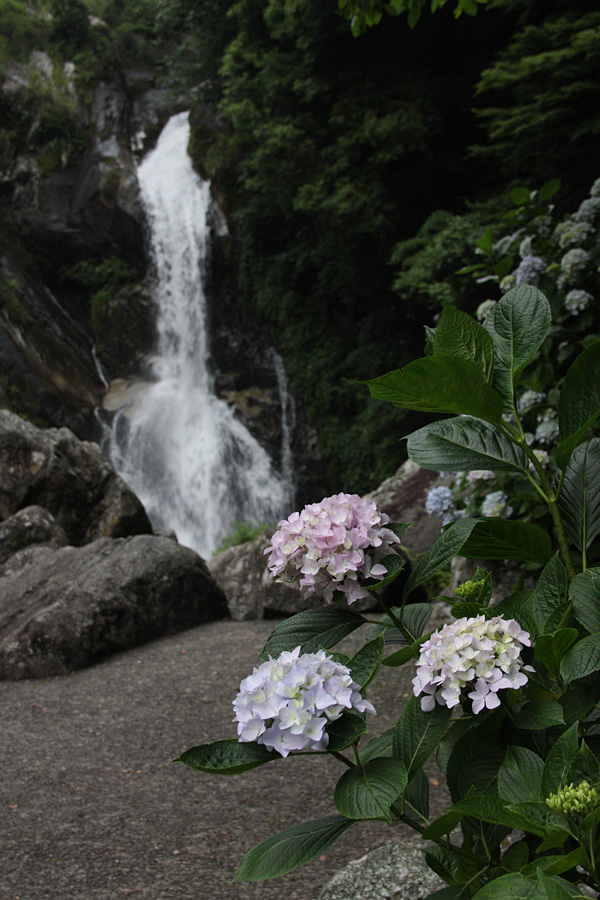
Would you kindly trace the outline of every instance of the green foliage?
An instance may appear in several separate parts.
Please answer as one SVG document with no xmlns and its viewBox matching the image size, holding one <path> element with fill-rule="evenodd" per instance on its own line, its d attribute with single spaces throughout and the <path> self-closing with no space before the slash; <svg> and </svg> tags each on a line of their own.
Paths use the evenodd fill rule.
<svg viewBox="0 0 600 900">
<path fill-rule="evenodd" d="M 89 37 L 90 29 L 87 7 L 81 0 L 52 0 L 51 5 L 52 24 L 50 38 L 60 46 L 63 52 L 68 53 L 77 49 L 86 43 Z"/>
<path fill-rule="evenodd" d="M 257 523 L 249 521 L 239 521 L 235 523 L 235 530 L 230 534 L 224 537 L 219 546 L 214 552 L 213 556 L 231 547 L 253 541 L 257 538 L 269 527 L 268 523 L 261 522 Z"/>
<path fill-rule="evenodd" d="M 16 324 L 24 325 L 33 321 L 32 317 L 18 296 L 19 284 L 15 279 L 9 279 L 0 282 L 0 310 L 4 310 L 9 319 Z"/>
<path fill-rule="evenodd" d="M 95 329 L 99 327 L 105 305 L 124 287 L 136 280 L 137 273 L 122 257 L 112 256 L 100 260 L 93 258 L 82 260 L 61 272 L 63 283 L 73 294 L 73 286 L 76 289 L 79 303 L 89 310 L 91 322 Z"/>
</svg>

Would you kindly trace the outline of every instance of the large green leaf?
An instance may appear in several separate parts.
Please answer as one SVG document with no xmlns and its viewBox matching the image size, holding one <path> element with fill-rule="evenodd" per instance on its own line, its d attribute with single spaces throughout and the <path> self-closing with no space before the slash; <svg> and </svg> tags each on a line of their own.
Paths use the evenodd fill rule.
<svg viewBox="0 0 600 900">
<path fill-rule="evenodd" d="M 567 537 L 580 551 L 585 552 L 600 531 L 600 439 L 595 438 L 578 446 L 572 454 L 565 471 L 558 503 Z"/>
<path fill-rule="evenodd" d="M 442 315 L 433 335 L 433 351 L 435 355 L 458 356 L 472 361 L 481 369 L 487 382 L 491 383 L 494 366 L 494 351 L 492 339 L 484 327 L 466 313 L 451 305 L 445 305 Z"/>
<path fill-rule="evenodd" d="M 354 743 L 363 734 L 368 730 L 364 716 L 352 711 L 347 711 L 338 719 L 329 723 L 325 729 L 329 737 L 328 750 L 342 751 Z"/>
<path fill-rule="evenodd" d="M 519 376 L 527 364 L 531 361 L 547 335 L 551 322 L 551 312 L 549 303 L 543 294 L 532 286 L 522 284 L 512 289 L 498 302 L 485 321 L 484 326 L 491 336 L 494 344 L 495 360 L 494 385 L 502 396 L 508 408 L 512 407 L 514 400 L 514 387 Z"/>
<path fill-rule="evenodd" d="M 415 589 L 448 565 L 459 552 L 471 534 L 478 520 L 470 518 L 465 518 L 454 523 L 446 529 L 423 556 L 412 570 L 405 584 L 404 591 L 405 599 Z"/>
<path fill-rule="evenodd" d="M 383 636 L 381 635 L 376 638 L 367 642 L 349 661 L 348 664 L 354 681 L 362 688 L 366 687 L 370 682 L 376 673 L 382 658 L 385 644 Z"/>
<path fill-rule="evenodd" d="M 496 424 L 500 421 L 502 412 L 502 400 L 497 391 L 488 385 L 480 368 L 468 359 L 436 355 L 413 361 L 401 370 L 396 370 L 367 382 L 372 397 L 392 402 L 395 406 L 437 413 L 469 414 Z"/>
<path fill-rule="evenodd" d="M 498 791 L 500 798 L 508 802 L 537 801 L 542 799 L 541 784 L 544 764 L 542 759 L 530 750 L 522 747 L 509 746 L 504 760 L 498 774 Z"/>
<path fill-rule="evenodd" d="M 235 739 L 229 739 L 196 746 L 189 749 L 180 755 L 174 762 L 180 762 L 195 769 L 212 774 L 232 775 L 244 772 L 264 764 L 282 758 L 277 752 L 269 750 L 263 745 L 252 742 L 239 742 Z"/>
<path fill-rule="evenodd" d="M 589 428 L 600 415 L 600 340 L 586 349 L 575 361 L 565 375 L 560 395 L 558 409 L 558 418 L 560 441 L 556 453 L 556 461 L 560 468 L 564 468 L 572 452 L 584 438 Z"/>
<path fill-rule="evenodd" d="M 564 786 L 569 769 L 578 751 L 578 723 L 574 723 L 567 731 L 562 734 L 552 746 L 545 761 L 542 782 L 542 791 L 544 798 L 556 792 Z"/>
<path fill-rule="evenodd" d="M 560 662 L 567 651 L 578 638 L 579 636 L 577 629 L 573 628 L 562 628 L 553 634 L 543 634 L 538 636 L 535 641 L 535 659 L 541 661 L 546 667 L 552 676 L 557 677 L 560 670 Z"/>
<path fill-rule="evenodd" d="M 560 669 L 561 676 L 566 683 L 583 678 L 600 670 L 600 633 L 596 633 L 585 638 L 570 648 L 561 660 Z"/>
<path fill-rule="evenodd" d="M 321 647 L 328 648 L 332 647 L 364 622 L 363 617 L 343 607 L 331 606 L 324 608 L 304 611 L 279 623 L 269 637 L 260 656 L 266 660 L 270 655 L 276 657 L 284 650 L 293 650 L 300 644 L 304 653 L 315 652 Z"/>
<path fill-rule="evenodd" d="M 573 608 L 576 619 L 591 634 L 600 632 L 600 568 L 589 568 L 584 572 L 577 575 L 572 579 L 570 587 L 570 595 L 573 599 Z"/>
<path fill-rule="evenodd" d="M 359 751 L 360 762 L 365 763 L 372 758 L 381 757 L 393 757 L 393 740 L 395 728 L 390 728 L 381 735 L 368 741 Z"/>
<path fill-rule="evenodd" d="M 416 774 L 409 782 L 404 792 L 403 799 L 405 814 L 421 825 L 429 825 L 429 781 L 424 771 L 420 769 Z"/>
<path fill-rule="evenodd" d="M 340 814 L 350 819 L 385 819 L 391 822 L 390 807 L 403 792 L 408 782 L 406 767 L 397 759 L 387 758 L 374 758 L 363 764 L 355 766 L 344 773 L 336 785 L 334 792 L 334 801 L 336 808 Z"/>
<path fill-rule="evenodd" d="M 421 709 L 420 702 L 415 696 L 411 696 L 396 725 L 394 736 L 393 751 L 396 758 L 402 761 L 407 770 L 409 781 L 435 751 L 445 732 L 451 717 L 451 710 L 444 706 L 436 705 L 433 710 L 426 712 Z"/>
<path fill-rule="evenodd" d="M 453 809 L 460 813 L 477 818 L 489 823 L 528 830 L 543 837 L 544 827 L 520 813 L 515 811 L 513 806 L 509 809 L 501 798 L 487 795 L 480 795 L 467 798 L 454 804 Z"/>
<path fill-rule="evenodd" d="M 541 564 L 547 563 L 552 555 L 552 546 L 550 537 L 546 531 L 538 525 L 499 518 L 478 519 L 466 541 L 457 554 L 466 558 L 487 559 L 516 559 Z"/>
<path fill-rule="evenodd" d="M 542 629 L 554 611 L 567 601 L 568 587 L 568 577 L 564 566 L 557 552 L 546 565 L 540 575 L 535 591 L 534 604 L 535 615 Z"/>
<path fill-rule="evenodd" d="M 564 724 L 564 716 L 562 707 L 557 701 L 544 699 L 529 700 L 519 712 L 515 714 L 515 724 L 519 729 L 526 730 L 541 730 L 556 725 Z"/>
<path fill-rule="evenodd" d="M 392 607 L 391 611 L 415 640 L 421 636 L 431 616 L 433 609 L 430 602 L 407 604 L 403 607 Z M 394 625 L 390 617 L 386 614 L 381 616 L 380 622 L 372 627 L 368 633 L 369 640 L 382 633 L 385 640 L 385 644 L 406 643 L 406 639 Z"/>
<path fill-rule="evenodd" d="M 259 843 L 242 858 L 233 881 L 258 881 L 283 875 L 301 866 L 325 850 L 353 823 L 350 819 L 339 816 L 332 815 L 291 827 Z"/>
<path fill-rule="evenodd" d="M 432 423 L 408 435 L 407 452 L 411 459 L 423 468 L 445 471 L 467 471 L 481 469 L 497 471 L 516 471 L 520 473 L 528 473 L 528 460 L 523 450 L 510 441 L 488 423 L 481 420 L 461 416 Z"/>
</svg>

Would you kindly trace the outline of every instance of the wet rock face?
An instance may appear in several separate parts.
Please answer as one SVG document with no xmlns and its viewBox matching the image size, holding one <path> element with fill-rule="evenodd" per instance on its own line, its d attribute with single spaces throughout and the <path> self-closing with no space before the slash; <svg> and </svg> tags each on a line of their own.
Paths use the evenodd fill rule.
<svg viewBox="0 0 600 900">
<path fill-rule="evenodd" d="M 65 531 L 70 543 L 79 545 L 101 537 L 116 537 L 153 532 L 141 502 L 133 492 L 114 471 L 96 444 L 80 441 L 67 429 L 39 429 L 12 413 L 0 409 L 0 519 L 5 519 L 24 507 L 35 504 L 49 511 Z"/>
<path fill-rule="evenodd" d="M 164 537 L 142 535 L 123 539 L 99 539 L 84 547 L 65 547 L 30 563 L 26 568 L 0 579 L 0 679 L 16 679 L 62 675 L 100 660 L 108 655 L 228 614 L 225 598 L 210 576 L 203 562 L 197 554 Z"/>
</svg>

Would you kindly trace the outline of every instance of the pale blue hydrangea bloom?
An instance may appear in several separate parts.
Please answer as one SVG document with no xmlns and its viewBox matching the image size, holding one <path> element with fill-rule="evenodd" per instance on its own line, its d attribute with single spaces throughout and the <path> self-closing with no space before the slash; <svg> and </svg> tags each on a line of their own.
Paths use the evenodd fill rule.
<svg viewBox="0 0 600 900">
<path fill-rule="evenodd" d="M 561 290 L 572 284 L 585 270 L 589 264 L 590 260 L 590 254 L 582 248 L 575 248 L 570 250 L 562 257 L 560 265 L 560 274 L 557 281 L 558 286 Z"/>
<path fill-rule="evenodd" d="M 476 318 L 481 322 L 484 321 L 495 306 L 497 301 L 491 300 L 493 299 L 488 299 L 479 304 L 475 313 Z"/>
<path fill-rule="evenodd" d="M 442 519 L 443 524 L 447 524 L 453 520 L 456 512 L 455 498 L 451 488 L 444 486 L 438 486 L 429 490 L 426 500 L 425 509 L 428 515 Z"/>
<path fill-rule="evenodd" d="M 525 284 L 536 286 L 539 284 L 540 277 L 546 270 L 546 263 L 541 257 L 532 255 L 524 256 L 514 274 L 516 285 Z"/>
<path fill-rule="evenodd" d="M 555 411 L 549 410 L 539 421 L 534 437 L 539 443 L 549 445 L 555 444 L 559 436 L 559 427 Z"/>
<path fill-rule="evenodd" d="M 588 221 L 579 221 L 567 220 L 558 225 L 554 235 L 558 240 L 559 248 L 566 249 L 570 247 L 576 247 L 584 243 L 594 232 L 593 226 Z"/>
<path fill-rule="evenodd" d="M 593 223 L 600 213 L 600 197 L 592 196 L 581 203 L 578 210 L 573 217 L 579 222 L 584 223 Z"/>
<path fill-rule="evenodd" d="M 335 721 L 347 710 L 353 709 L 361 713 L 375 711 L 371 703 L 361 696 L 358 684 L 354 682 L 348 667 L 335 661 L 324 650 L 303 654 L 299 645 L 292 651 L 284 651 L 275 659 L 271 658 L 253 670 L 252 674 L 243 680 L 233 704 L 239 742 L 256 742 L 276 751 L 285 757 L 292 751 L 320 751 L 326 749 L 330 738 L 325 729 L 329 722 Z"/>
<path fill-rule="evenodd" d="M 498 517 L 503 516 L 507 517 L 513 512 L 512 508 L 507 505 L 508 501 L 508 497 L 503 491 L 499 490 L 491 493 L 486 496 L 481 506 L 481 514 L 486 517 Z"/>
<path fill-rule="evenodd" d="M 422 646 L 413 683 L 413 692 L 416 697 L 422 695 L 421 708 L 425 711 L 432 711 L 437 704 L 451 708 L 459 704 L 466 689 L 472 688 L 467 695 L 472 701 L 473 714 L 477 714 L 485 708 L 492 709 L 500 705 L 499 689 L 519 689 L 528 682 L 527 671 L 533 671 L 532 667 L 523 665 L 521 650 L 531 645 L 529 634 L 523 630 L 517 621 L 499 616 L 486 620 L 484 615 L 472 618 L 462 618 L 433 633 Z"/>
<path fill-rule="evenodd" d="M 495 479 L 495 473 L 490 470 L 471 470 L 467 475 L 467 482 L 472 485 L 480 481 L 491 480 Z"/>
<path fill-rule="evenodd" d="M 573 289 L 567 293 L 564 303 L 565 308 L 573 315 L 577 315 L 582 311 L 586 309 L 594 299 L 592 295 L 584 290 L 577 289 Z"/>
<path fill-rule="evenodd" d="M 518 400 L 517 403 L 517 409 L 518 413 L 522 414 L 533 406 L 542 402 L 545 400 L 546 394 L 542 392 L 538 392 L 531 390 L 526 390 Z"/>
</svg>

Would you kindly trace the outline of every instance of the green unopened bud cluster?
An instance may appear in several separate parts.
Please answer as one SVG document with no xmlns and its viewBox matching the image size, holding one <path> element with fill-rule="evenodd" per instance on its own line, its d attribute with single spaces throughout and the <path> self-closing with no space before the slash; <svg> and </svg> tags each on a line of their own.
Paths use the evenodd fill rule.
<svg viewBox="0 0 600 900">
<path fill-rule="evenodd" d="M 600 804 L 600 797 L 596 788 L 591 786 L 587 781 L 583 781 L 575 787 L 573 783 L 550 795 L 545 802 L 554 811 L 567 816 L 580 818 L 585 816 Z"/>
<path fill-rule="evenodd" d="M 456 596 L 466 601 L 478 601 L 479 599 L 483 583 L 482 581 L 467 581 L 457 586 L 454 592 Z"/>
</svg>

